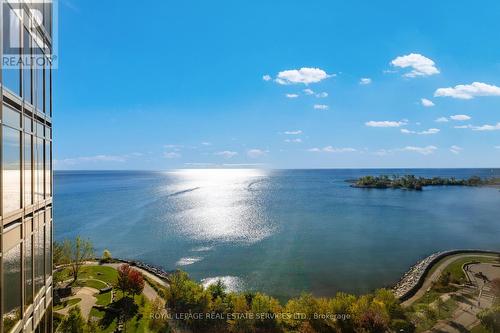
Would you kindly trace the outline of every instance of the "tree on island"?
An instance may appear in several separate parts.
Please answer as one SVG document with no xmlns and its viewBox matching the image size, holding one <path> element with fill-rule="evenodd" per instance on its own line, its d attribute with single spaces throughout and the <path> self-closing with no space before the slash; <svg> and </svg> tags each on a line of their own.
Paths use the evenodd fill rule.
<svg viewBox="0 0 500 333">
<path fill-rule="evenodd" d="M 73 281 L 76 281 L 82 266 L 86 261 L 94 258 L 94 249 L 92 243 L 88 240 L 82 239 L 79 235 L 73 240 L 65 240 L 62 245 L 62 263 L 69 265 L 73 279 Z"/>
</svg>

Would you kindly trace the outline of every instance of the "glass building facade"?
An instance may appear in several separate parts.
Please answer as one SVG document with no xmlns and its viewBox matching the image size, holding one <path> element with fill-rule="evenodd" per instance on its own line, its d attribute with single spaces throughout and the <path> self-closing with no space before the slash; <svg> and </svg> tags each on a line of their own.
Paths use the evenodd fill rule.
<svg viewBox="0 0 500 333">
<path fill-rule="evenodd" d="M 16 1 L 0 0 L 0 17 L 1 21 L 0 50 L 2 57 L 0 81 L 0 266 L 0 333 L 35 332 L 52 332 L 52 186 L 52 68 L 48 50 L 52 49 L 51 29 L 52 9 L 43 2 L 31 0 Z M 17 48 L 25 59 L 42 59 L 45 61 L 23 61 L 14 67 L 5 65 L 4 55 L 13 48 Z"/>
</svg>

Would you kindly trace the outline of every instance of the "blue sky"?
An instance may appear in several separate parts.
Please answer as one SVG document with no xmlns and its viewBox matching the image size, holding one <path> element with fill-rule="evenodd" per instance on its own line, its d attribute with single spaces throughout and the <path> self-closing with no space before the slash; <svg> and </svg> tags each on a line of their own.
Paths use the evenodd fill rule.
<svg viewBox="0 0 500 333">
<path fill-rule="evenodd" d="M 61 0 L 59 7 L 59 67 L 55 73 L 54 94 L 54 129 L 56 169 L 169 169 L 173 168 L 254 166 L 274 168 L 413 167 L 500 167 L 500 19 L 500 2 L 419 1 L 417 6 L 401 1 L 294 1 L 287 0 L 219 1 L 87 1 Z"/>
</svg>

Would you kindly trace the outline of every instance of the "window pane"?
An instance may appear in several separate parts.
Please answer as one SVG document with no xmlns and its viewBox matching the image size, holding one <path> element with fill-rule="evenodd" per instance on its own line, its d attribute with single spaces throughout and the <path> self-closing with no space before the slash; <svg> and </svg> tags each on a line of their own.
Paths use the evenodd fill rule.
<svg viewBox="0 0 500 333">
<path fill-rule="evenodd" d="M 44 137 L 44 125 L 38 122 L 36 122 L 36 135 L 39 137 Z"/>
<path fill-rule="evenodd" d="M 33 122 L 30 117 L 24 116 L 24 127 L 23 127 L 25 132 L 33 132 Z"/>
<path fill-rule="evenodd" d="M 3 215 L 21 208 L 21 171 L 20 164 L 21 158 L 20 154 L 21 144 L 21 132 L 5 126 L 3 126 L 3 141 L 2 145 L 3 149 L 3 205 Z"/>
<path fill-rule="evenodd" d="M 28 236 L 24 243 L 25 245 L 24 259 L 25 257 L 25 266 L 24 270 L 25 274 L 25 306 L 32 304 L 33 300 L 33 261 L 32 236 Z"/>
<path fill-rule="evenodd" d="M 20 128 L 21 126 L 21 113 L 11 108 L 5 104 L 3 105 L 3 109 L 2 120 L 3 124 L 11 126 L 16 128 Z"/>
<path fill-rule="evenodd" d="M 46 279 L 51 275 L 52 269 L 51 260 L 50 260 L 52 256 L 51 249 L 51 241 L 52 237 L 51 232 L 51 223 L 47 222 L 45 229 L 45 259 L 46 257 L 45 266 L 45 275 Z"/>
<path fill-rule="evenodd" d="M 23 88 L 24 98 L 27 103 L 33 104 L 32 95 L 32 72 L 31 63 L 25 63 L 23 69 Z M 31 38 L 28 30 L 24 27 L 23 42 L 25 59 L 30 58 L 31 52 L 31 47 L 30 42 Z"/>
<path fill-rule="evenodd" d="M 45 106 L 44 111 L 47 115 L 51 115 L 51 76 L 50 64 L 47 57 L 46 61 L 45 74 L 45 100 L 44 98 Z"/>
<path fill-rule="evenodd" d="M 51 188 L 51 158 L 51 145 L 50 141 L 45 141 L 45 191 L 46 197 L 50 197 L 52 193 Z"/>
<path fill-rule="evenodd" d="M 35 231 L 34 236 L 34 244 L 35 258 L 34 256 L 35 264 L 34 266 L 35 270 L 35 295 L 44 285 L 44 257 L 45 253 L 44 248 L 44 229 L 42 225 Z M 38 217 L 43 218 L 43 216 L 41 215 Z"/>
<path fill-rule="evenodd" d="M 10 90 L 19 96 L 21 95 L 20 89 L 21 85 L 20 67 L 18 65 L 20 52 L 21 24 L 19 19 L 12 10 L 8 10 L 5 6 L 3 13 L 3 31 L 3 41 L 4 55 L 6 56 L 6 60 L 11 59 L 9 66 L 5 66 L 5 62 L 3 59 L 2 75 L 3 85 Z"/>
<path fill-rule="evenodd" d="M 35 105 L 39 112 L 43 112 L 44 102 L 44 73 L 43 56 L 43 52 L 41 48 L 37 44 L 35 51 L 36 55 L 36 59 L 33 65 L 34 65 L 35 71 L 34 69 L 35 75 Z"/>
<path fill-rule="evenodd" d="M 34 164 L 35 182 L 35 202 L 43 201 L 44 195 L 44 140 L 40 138 L 34 138 L 36 142 L 35 143 L 35 156 L 36 160 Z"/>
<path fill-rule="evenodd" d="M 9 287 L 3 289 L 3 299 L 4 305 L 3 318 L 4 332 L 9 332 L 12 327 L 21 319 L 21 301 L 22 303 L 21 294 L 21 243 L 4 254 L 3 261 L 3 265 L 4 285 Z"/>
<path fill-rule="evenodd" d="M 25 134 L 24 159 L 24 188 L 25 202 L 25 206 L 29 205 L 33 203 L 33 197 L 32 174 L 32 135 L 28 134 Z"/>
</svg>

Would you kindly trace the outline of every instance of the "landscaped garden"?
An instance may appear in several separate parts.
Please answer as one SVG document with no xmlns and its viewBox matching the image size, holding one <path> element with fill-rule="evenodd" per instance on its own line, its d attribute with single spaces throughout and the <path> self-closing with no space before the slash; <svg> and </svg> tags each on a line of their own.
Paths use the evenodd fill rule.
<svg viewBox="0 0 500 333">
<path fill-rule="evenodd" d="M 142 293 L 146 282 L 141 272 L 127 264 L 117 263 L 112 260 L 109 251 L 105 251 L 99 264 L 88 263 L 93 257 L 92 245 L 81 239 L 78 239 L 55 245 L 57 262 L 60 266 L 54 274 L 56 282 L 56 293 L 64 289 L 63 296 L 54 306 L 54 313 L 56 332 L 95 333 L 122 331 L 147 333 L 154 332 L 149 329 L 152 300 Z M 156 294 L 150 292 L 148 296 L 152 298 Z M 160 286 L 154 285 L 153 290 Z"/>
<path fill-rule="evenodd" d="M 54 307 L 54 311 L 64 314 L 68 313 L 70 308 L 77 306 L 81 300 L 79 296 L 79 289 L 85 287 L 95 289 L 96 293 L 93 295 L 96 299 L 95 304 L 91 307 L 90 311 L 80 311 L 88 314 L 87 318 L 82 314 L 82 319 L 87 322 L 86 326 L 91 326 L 92 332 L 114 332 L 120 324 L 126 331 L 135 332 L 151 332 L 148 327 L 149 323 L 151 302 L 143 295 L 140 286 L 132 293 L 127 285 L 129 281 L 119 284 L 119 271 L 121 267 L 117 271 L 114 267 L 98 265 L 91 265 L 89 266 L 82 266 L 78 279 L 70 284 L 76 292 L 76 294 L 65 300 L 58 305 Z M 61 271 L 60 277 L 65 281 L 72 279 L 72 274 L 70 268 L 66 268 Z M 112 289 L 101 293 L 100 290 L 105 290 L 110 288 Z"/>
</svg>

